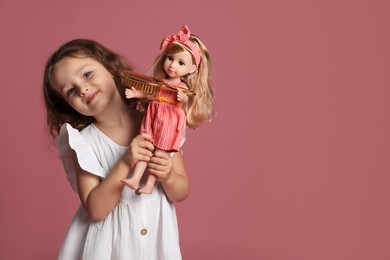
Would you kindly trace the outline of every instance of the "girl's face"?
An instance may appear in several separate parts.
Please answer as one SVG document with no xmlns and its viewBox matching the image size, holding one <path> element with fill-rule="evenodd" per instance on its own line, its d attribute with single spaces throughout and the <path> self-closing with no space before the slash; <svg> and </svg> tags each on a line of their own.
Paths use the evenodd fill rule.
<svg viewBox="0 0 390 260">
<path fill-rule="evenodd" d="M 101 64 L 92 58 L 86 57 L 66 57 L 60 61 L 54 66 L 51 80 L 53 89 L 59 93 L 75 110 L 84 115 L 96 117 L 102 113 L 114 99 L 121 99 L 112 74 Z"/>
<path fill-rule="evenodd" d="M 196 65 L 192 63 L 192 58 L 191 54 L 187 51 L 181 51 L 183 52 L 173 53 L 168 53 L 166 56 L 164 63 L 164 70 L 170 78 L 179 78 L 195 71 L 196 69 Z"/>
</svg>

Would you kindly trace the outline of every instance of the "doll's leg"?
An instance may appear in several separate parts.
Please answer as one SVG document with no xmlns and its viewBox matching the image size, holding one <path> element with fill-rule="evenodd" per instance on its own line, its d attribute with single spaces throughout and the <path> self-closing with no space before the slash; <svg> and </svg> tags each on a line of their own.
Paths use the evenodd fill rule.
<svg viewBox="0 0 390 260">
<path fill-rule="evenodd" d="M 147 180 L 145 185 L 144 187 L 140 189 L 140 192 L 147 194 L 151 194 L 153 190 L 156 179 L 156 176 L 152 174 L 148 174 Z"/>
<path fill-rule="evenodd" d="M 152 193 L 155 183 L 156 179 L 156 176 L 152 174 L 149 173 L 147 178 L 145 186 L 140 189 L 140 191 L 141 193 L 150 194 Z M 156 147 L 155 149 L 156 149 L 155 151 L 165 151 L 160 149 Z"/>
<path fill-rule="evenodd" d="M 134 169 L 132 177 L 127 179 L 121 180 L 121 182 L 125 184 L 127 186 L 135 190 L 137 190 L 139 187 L 139 183 L 146 168 L 148 163 L 144 161 L 138 161 L 135 166 Z"/>
</svg>

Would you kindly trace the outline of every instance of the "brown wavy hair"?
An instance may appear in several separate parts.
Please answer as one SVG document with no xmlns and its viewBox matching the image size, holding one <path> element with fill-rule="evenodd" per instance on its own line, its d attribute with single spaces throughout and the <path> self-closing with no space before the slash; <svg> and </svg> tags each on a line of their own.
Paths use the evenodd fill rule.
<svg viewBox="0 0 390 260">
<path fill-rule="evenodd" d="M 43 94 L 47 117 L 47 123 L 48 131 L 52 137 L 58 136 L 60 128 L 64 123 L 68 123 L 78 130 L 82 129 L 94 122 L 94 118 L 90 116 L 85 116 L 79 113 L 70 106 L 61 95 L 52 88 L 51 81 L 52 72 L 57 63 L 67 57 L 86 57 L 91 58 L 102 64 L 114 77 L 115 82 L 119 92 L 126 103 L 130 105 L 134 105 L 134 100 L 126 99 L 124 94 L 126 88 L 121 82 L 120 72 L 123 70 L 133 70 L 132 65 L 123 57 L 110 50 L 96 41 L 87 39 L 76 39 L 63 44 L 58 50 L 54 52 L 48 60 L 45 67 L 43 83 Z"/>
</svg>

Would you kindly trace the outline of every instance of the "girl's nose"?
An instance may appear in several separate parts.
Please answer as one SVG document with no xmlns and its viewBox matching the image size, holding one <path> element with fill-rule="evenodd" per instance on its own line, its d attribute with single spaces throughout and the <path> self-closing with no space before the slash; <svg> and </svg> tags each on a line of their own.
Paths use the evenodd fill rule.
<svg viewBox="0 0 390 260">
<path fill-rule="evenodd" d="M 89 90 L 89 86 L 87 85 L 85 85 L 80 88 L 80 92 L 81 96 L 84 96 Z"/>
</svg>

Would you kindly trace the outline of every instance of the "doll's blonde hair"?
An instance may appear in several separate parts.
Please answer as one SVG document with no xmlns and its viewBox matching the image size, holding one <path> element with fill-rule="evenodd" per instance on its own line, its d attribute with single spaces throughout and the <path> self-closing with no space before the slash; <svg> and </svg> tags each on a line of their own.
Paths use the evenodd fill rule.
<svg viewBox="0 0 390 260">
<path fill-rule="evenodd" d="M 196 71 L 190 74 L 185 75 L 181 79 L 187 86 L 190 90 L 197 94 L 193 96 L 189 96 L 188 102 L 183 107 L 187 116 L 187 123 L 190 128 L 195 128 L 210 121 L 214 115 L 214 90 L 211 81 L 211 64 L 209 52 L 206 47 L 197 36 L 191 34 L 189 39 L 199 47 L 201 59 Z M 184 51 L 192 52 L 185 46 L 179 43 L 171 42 L 166 48 L 161 55 L 157 57 L 152 68 L 152 72 L 154 77 L 160 80 L 166 78 L 167 76 L 163 66 L 167 55 L 171 53 L 178 53 Z M 195 64 L 195 59 L 192 55 L 193 60 L 193 64 Z"/>
</svg>

